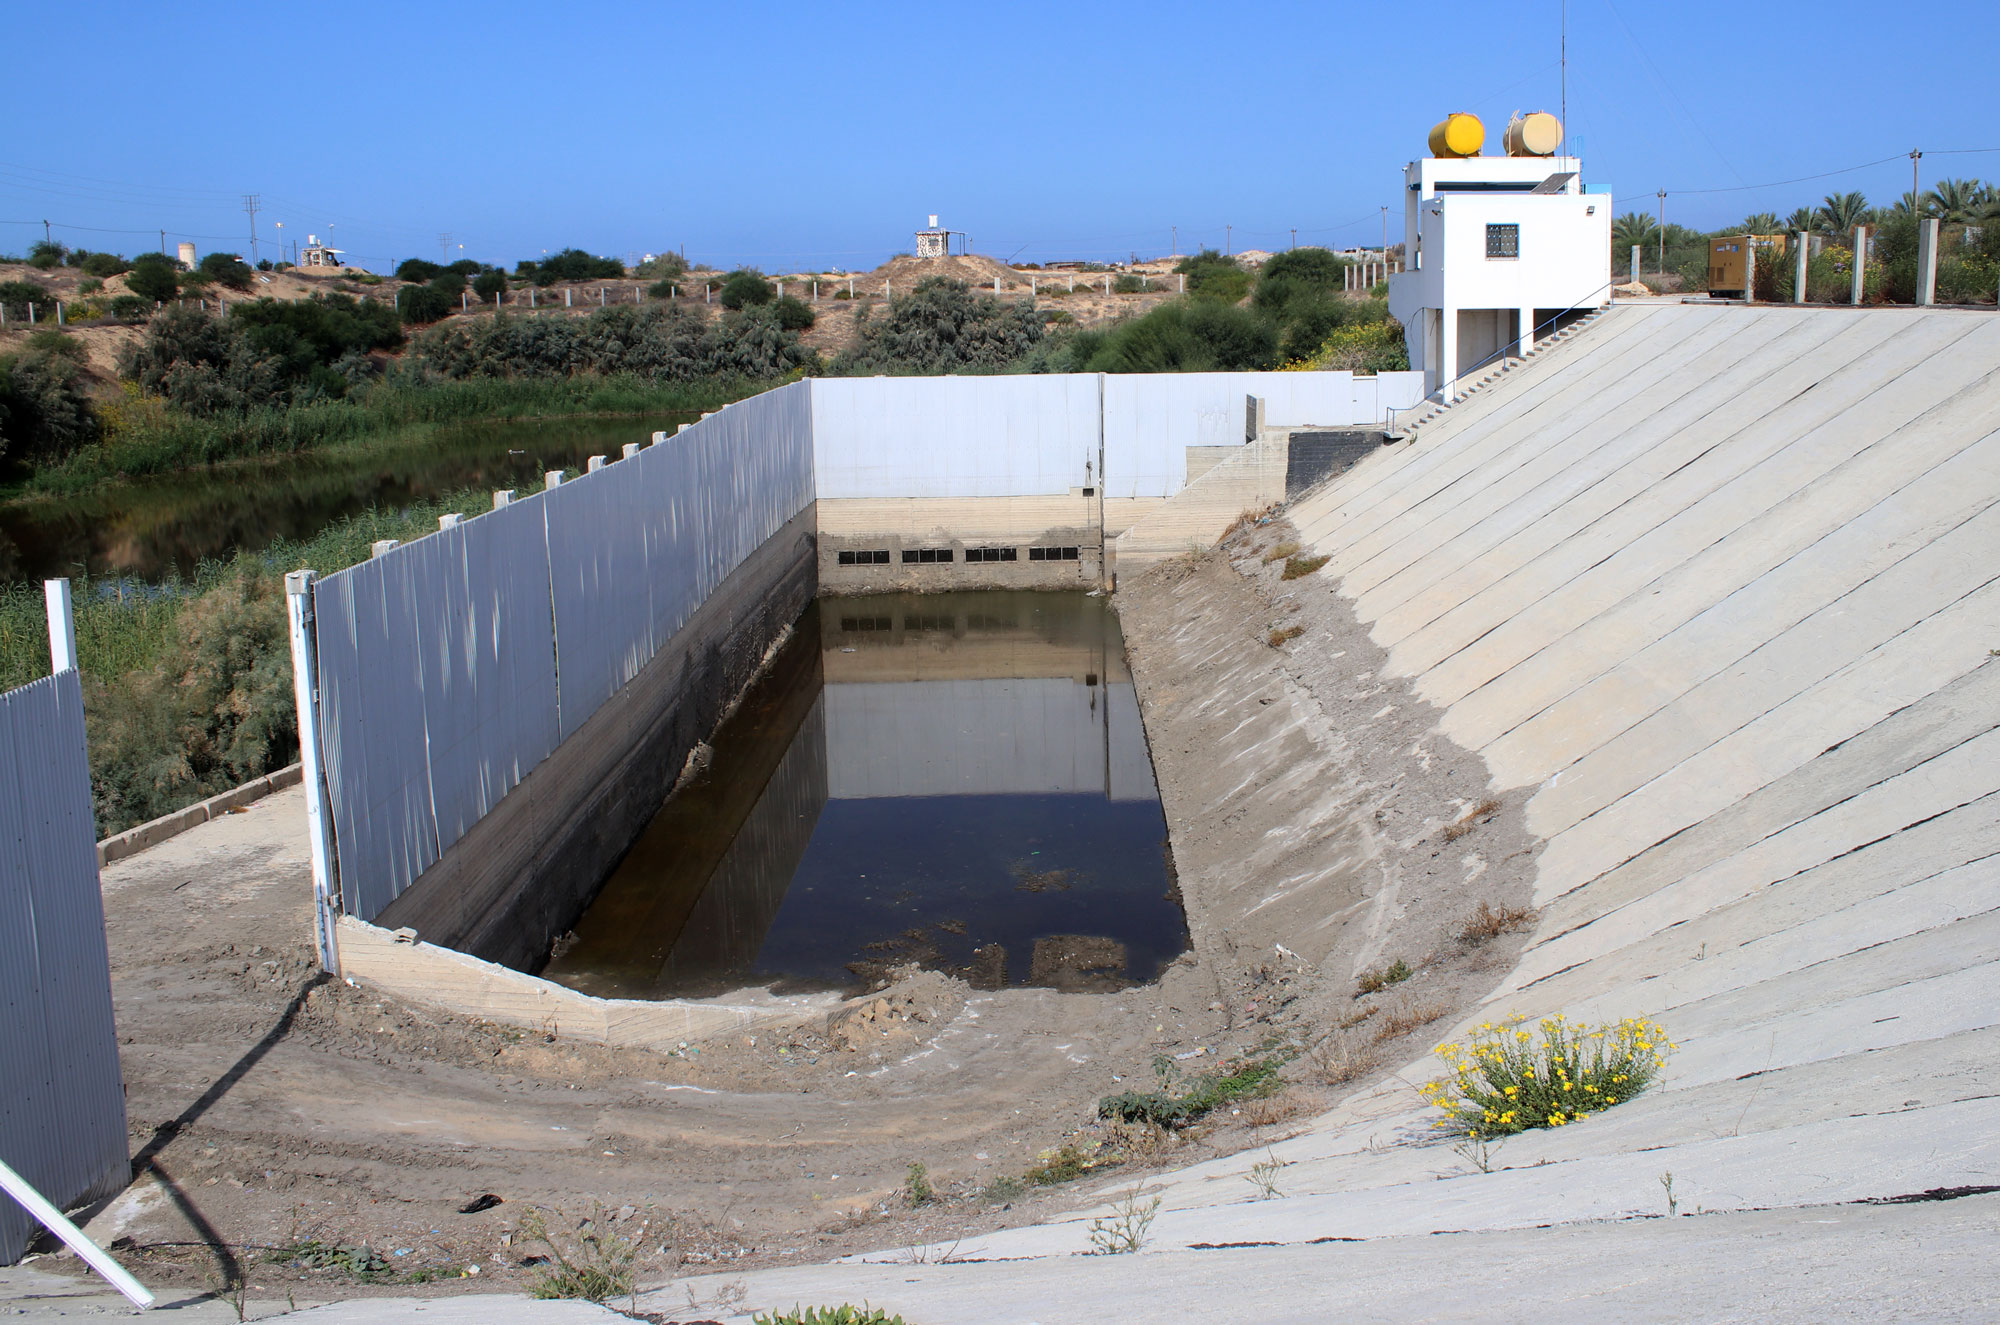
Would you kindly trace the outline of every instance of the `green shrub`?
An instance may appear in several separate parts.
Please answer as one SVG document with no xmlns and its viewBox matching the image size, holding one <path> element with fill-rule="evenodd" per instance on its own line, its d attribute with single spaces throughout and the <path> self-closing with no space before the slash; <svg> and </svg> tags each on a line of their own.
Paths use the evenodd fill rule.
<svg viewBox="0 0 2000 1325">
<path fill-rule="evenodd" d="M 1253 277 L 1232 258 L 1210 247 L 1184 259 L 1174 270 L 1185 277 L 1187 294 L 1222 300 L 1229 303 L 1240 301 L 1250 290 Z"/>
<path fill-rule="evenodd" d="M 1118 1166 L 1124 1162 L 1122 1157 L 1104 1148 L 1101 1143 L 1092 1143 L 1086 1146 L 1067 1144 L 1038 1156 L 1038 1162 L 1027 1170 L 1023 1178 L 1026 1184 L 1039 1187 L 1058 1186 L 1078 1179 L 1096 1170 Z"/>
<path fill-rule="evenodd" d="M 1364 971 L 1357 979 L 1357 996 L 1374 993 L 1410 978 L 1415 973 L 1402 958 L 1396 958 L 1392 962 Z"/>
<path fill-rule="evenodd" d="M 72 255 L 72 263 L 90 276 L 102 279 L 121 274 L 130 269 L 131 264 L 116 254 L 79 251 Z"/>
<path fill-rule="evenodd" d="M 459 302 L 455 293 L 449 293 L 432 284 L 407 286 L 397 294 L 396 309 L 403 322 L 414 325 L 425 325 L 439 320 L 458 308 Z"/>
<path fill-rule="evenodd" d="M 724 278 L 718 295 L 719 301 L 726 309 L 736 310 L 768 303 L 775 297 L 775 289 L 761 272 L 748 268 L 741 268 L 730 273 Z"/>
<path fill-rule="evenodd" d="M 1302 578 L 1317 571 L 1330 559 L 1323 555 L 1311 557 L 1290 557 L 1286 561 L 1280 578 L 1287 581 Z"/>
<path fill-rule="evenodd" d="M 578 1299 L 601 1303 L 610 1298 L 635 1293 L 639 1247 L 634 1239 L 618 1231 L 600 1210 L 574 1230 L 553 1230 L 544 1211 L 531 1210 L 521 1218 L 521 1235 L 547 1248 L 549 1264 L 537 1269 L 531 1285 L 531 1296 L 537 1299 Z"/>
<path fill-rule="evenodd" d="M 1128 1091 L 1100 1099 L 1098 1117 L 1125 1122 L 1144 1122 L 1167 1128 L 1182 1128 L 1200 1119 L 1214 1109 L 1239 1099 L 1269 1095 L 1281 1087 L 1279 1072 L 1285 1060 L 1277 1055 L 1247 1059 L 1226 1070 L 1220 1069 L 1184 1081 L 1177 1064 L 1164 1054 L 1155 1057 L 1156 1090 Z"/>
<path fill-rule="evenodd" d="M 70 250 L 61 244 L 45 241 L 39 241 L 31 246 L 27 260 L 29 265 L 41 270 L 52 270 L 61 265 Z"/>
<path fill-rule="evenodd" d="M 1409 363 L 1406 339 L 1401 324 L 1392 320 L 1344 325 L 1331 332 L 1305 360 L 1302 365 L 1313 369 L 1375 373 L 1408 370 Z"/>
<path fill-rule="evenodd" d="M 487 269 L 485 265 L 473 259 L 460 259 L 447 265 L 444 270 L 460 277 L 469 279 L 478 275 Z"/>
<path fill-rule="evenodd" d="M 649 296 L 656 300 L 668 300 L 677 297 L 677 281 L 672 278 L 665 278 L 656 281 L 648 287 L 647 292 Z"/>
<path fill-rule="evenodd" d="M 1447 1115 L 1434 1125 L 1476 1137 L 1507 1136 L 1533 1128 L 1565 1126 L 1639 1094 L 1657 1077 L 1674 1047 L 1661 1025 L 1633 1018 L 1594 1028 L 1557 1015 L 1540 1021 L 1539 1036 L 1516 1023 L 1482 1025 L 1464 1042 L 1437 1046 L 1451 1074 L 1421 1087 L 1424 1098 Z"/>
<path fill-rule="evenodd" d="M 856 343 L 834 361 L 833 372 L 844 374 L 940 374 L 999 370 L 1026 354 L 1045 336 L 1043 324 L 1028 300 L 1006 303 L 991 294 L 975 293 L 963 282 L 931 276 L 919 282 L 911 294 L 891 303 L 882 317 L 862 322 Z M 857 320 L 867 307 L 857 308 Z"/>
<path fill-rule="evenodd" d="M 393 273 L 396 279 L 407 282 L 419 284 L 428 282 L 446 270 L 442 265 L 421 258 L 413 257 L 404 260 L 397 265 Z"/>
<path fill-rule="evenodd" d="M 521 279 L 533 280 L 536 284 L 544 287 L 563 282 L 615 279 L 625 275 L 622 263 L 612 258 L 601 258 L 575 248 L 567 248 L 536 261 L 523 261 L 517 265 L 516 276 Z"/>
<path fill-rule="evenodd" d="M 447 378 L 502 377 L 551 378 L 577 374 L 630 375 L 655 381 L 767 379 L 793 372 L 812 358 L 768 309 L 752 309 L 710 321 L 688 304 L 655 303 L 642 306 L 623 305 L 600 309 L 582 317 L 553 314 L 457 321 L 431 330 L 413 339 L 410 358 L 422 371 Z"/>
<path fill-rule="evenodd" d="M 480 272 L 472 281 L 472 290 L 484 301 L 490 301 L 508 290 L 508 280 L 506 274 L 496 269 Z"/>
<path fill-rule="evenodd" d="M 1143 292 L 1148 288 L 1149 284 L 1145 279 L 1135 274 L 1125 273 L 1116 277 L 1113 283 L 1113 292 L 1120 294 L 1135 294 Z"/>
<path fill-rule="evenodd" d="M 99 278 L 86 276 L 79 281 L 78 290 L 79 295 L 87 296 L 101 292 L 104 287 L 104 281 Z"/>
<path fill-rule="evenodd" d="M 52 331 L 34 333 L 24 352 L 0 359 L 0 460 L 30 463 L 60 458 L 94 439 L 100 427 L 88 394 L 83 347 L 71 337 Z"/>
<path fill-rule="evenodd" d="M 635 276 L 653 280 L 673 281 L 686 274 L 689 264 L 677 253 L 667 253 L 651 257 L 632 270 Z"/>
<path fill-rule="evenodd" d="M 111 316 L 121 321 L 129 322 L 143 320 L 152 310 L 152 302 L 135 294 L 122 294 L 116 296 L 110 301 L 109 310 Z"/>
<path fill-rule="evenodd" d="M 811 328 L 816 320 L 816 315 L 808 303 L 794 296 L 786 295 L 776 299 L 771 306 L 776 315 L 779 325 L 786 331 L 797 332 Z"/>
<path fill-rule="evenodd" d="M 196 271 L 203 277 L 233 290 L 248 290 L 254 279 L 254 272 L 238 255 L 229 253 L 211 253 L 201 259 Z"/>
<path fill-rule="evenodd" d="M 1253 304 L 1267 314 L 1284 319 L 1290 319 L 1292 306 L 1303 301 L 1314 301 L 1325 295 L 1337 295 L 1342 291 L 1348 263 L 1323 247 L 1307 247 L 1279 253 L 1265 263 L 1257 276 Z"/>
<path fill-rule="evenodd" d="M 912 1162 L 908 1167 L 904 1187 L 905 1202 L 913 1209 L 929 1204 L 935 1199 L 935 1191 L 929 1179 L 926 1165 L 920 1162 Z"/>
<path fill-rule="evenodd" d="M 53 308 L 53 295 L 48 289 L 32 281 L 22 280 L 0 281 L 0 306 L 5 306 L 9 318 L 26 318 L 28 305 L 33 302 L 37 307 L 37 316 L 44 309 Z"/>
<path fill-rule="evenodd" d="M 179 278 L 177 266 L 170 260 L 155 254 L 141 254 L 126 275 L 126 286 L 133 294 L 151 303 L 170 303 L 179 295 Z"/>
<path fill-rule="evenodd" d="M 188 414 L 200 417 L 280 403 L 285 388 L 278 366 L 257 353 L 235 319 L 223 319 L 198 308 L 168 306 L 151 321 L 145 338 L 126 352 L 121 362 L 121 372 L 150 394 L 161 396 Z"/>
<path fill-rule="evenodd" d="M 836 1307 L 801 1308 L 796 1306 L 789 1312 L 773 1312 L 753 1316 L 753 1325 L 905 1325 L 901 1315 L 890 1315 L 882 1310 L 843 1304 Z"/>
<path fill-rule="evenodd" d="M 1216 299 L 1191 297 L 1165 302 L 1142 316 L 1118 323 L 1094 349 L 1085 366 L 1085 371 L 1124 372 L 1232 371 L 1269 369 L 1278 365 L 1277 334 L 1270 321 L 1252 310 Z"/>
</svg>

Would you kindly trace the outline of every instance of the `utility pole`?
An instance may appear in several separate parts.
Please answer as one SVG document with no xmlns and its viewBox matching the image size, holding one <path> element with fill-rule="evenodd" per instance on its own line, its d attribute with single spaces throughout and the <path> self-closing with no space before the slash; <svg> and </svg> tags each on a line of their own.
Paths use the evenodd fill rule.
<svg viewBox="0 0 2000 1325">
<path fill-rule="evenodd" d="M 165 256 L 164 238 L 164 229 L 159 230 L 160 240 L 160 252 L 162 256 Z"/>
<path fill-rule="evenodd" d="M 1381 208 L 1382 220 L 1382 251 L 1385 263 L 1387 259 L 1387 216 L 1388 206 L 1384 204 Z"/>
<path fill-rule="evenodd" d="M 1170 256 L 1178 256 L 1177 225 L 1170 227 L 1172 237 L 1171 250 Z"/>
<path fill-rule="evenodd" d="M 1290 247 L 1294 250 L 1296 249 L 1296 240 L 1297 228 L 1293 226 L 1290 230 L 1291 238 L 1291 243 Z"/>
<path fill-rule="evenodd" d="M 1659 246 L 1659 271 L 1664 273 L 1664 244 L 1665 238 L 1664 215 L 1664 206 L 1667 192 L 1662 189 L 1657 192 L 1659 210 L 1658 214 Z"/>
<path fill-rule="evenodd" d="M 1233 225 L 1226 224 L 1226 256 L 1233 256 Z"/>
<path fill-rule="evenodd" d="M 52 238 L 50 226 L 50 222 L 44 218 L 43 222 L 45 230 L 45 244 L 52 243 Z"/>
<path fill-rule="evenodd" d="M 439 232 L 438 238 L 440 245 L 441 263 L 449 263 L 449 250 L 452 239 L 450 232 Z"/>
<path fill-rule="evenodd" d="M 260 197 L 256 194 L 247 194 L 243 196 L 244 208 L 249 217 L 250 223 L 250 236 L 253 253 L 253 265 L 258 259 L 258 241 L 255 228 L 255 217 L 260 207 Z"/>
<path fill-rule="evenodd" d="M 1911 207 L 1913 219 L 1921 215 L 1920 198 L 1919 163 L 1923 154 L 1921 150 L 1913 149 L 1909 154 L 1912 161 L 1913 183 L 1911 195 Z"/>
</svg>

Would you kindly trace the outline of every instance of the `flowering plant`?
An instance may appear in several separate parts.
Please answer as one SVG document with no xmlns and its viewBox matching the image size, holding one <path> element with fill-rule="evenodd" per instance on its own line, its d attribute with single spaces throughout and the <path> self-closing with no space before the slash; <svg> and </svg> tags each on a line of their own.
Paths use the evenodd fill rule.
<svg viewBox="0 0 2000 1325">
<path fill-rule="evenodd" d="M 1426 1100 L 1447 1114 L 1434 1125 L 1478 1137 L 1510 1135 L 1532 1128 L 1565 1126 L 1632 1097 L 1658 1076 L 1674 1046 L 1659 1024 L 1632 1017 L 1595 1027 L 1556 1015 L 1542 1019 L 1536 1032 L 1517 1021 L 1479 1026 L 1463 1043 L 1447 1043 L 1436 1048 L 1451 1073 L 1420 1088 Z"/>
</svg>

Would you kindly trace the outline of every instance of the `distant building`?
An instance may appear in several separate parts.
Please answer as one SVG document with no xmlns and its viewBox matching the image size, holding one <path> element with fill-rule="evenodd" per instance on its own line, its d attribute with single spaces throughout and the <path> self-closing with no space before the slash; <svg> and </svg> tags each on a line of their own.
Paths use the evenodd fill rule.
<svg viewBox="0 0 2000 1325">
<path fill-rule="evenodd" d="M 316 235 L 309 234 L 307 244 L 300 252 L 297 266 L 304 268 L 338 268 L 344 265 L 340 259 L 342 251 L 318 244 Z"/>
<path fill-rule="evenodd" d="M 950 231 L 939 227 L 939 217 L 933 213 L 929 218 L 929 227 L 915 232 L 916 252 L 917 258 L 941 258 L 949 254 Z"/>
</svg>

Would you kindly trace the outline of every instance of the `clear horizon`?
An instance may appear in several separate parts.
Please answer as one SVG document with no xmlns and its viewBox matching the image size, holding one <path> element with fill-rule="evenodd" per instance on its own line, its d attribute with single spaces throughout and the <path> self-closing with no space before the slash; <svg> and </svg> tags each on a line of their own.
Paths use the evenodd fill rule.
<svg viewBox="0 0 2000 1325">
<path fill-rule="evenodd" d="M 865 270 L 904 250 L 930 213 L 1000 260 L 1125 259 L 1199 250 L 1372 245 L 1400 240 L 1399 172 L 1445 112 L 1470 109 L 1486 120 L 1490 151 L 1512 110 L 1562 109 L 1559 0 L 1536 0 L 1496 27 L 1491 7 L 1453 3 L 1458 25 L 1378 27 L 1375 10 L 1273 3 L 1226 18 L 1192 6 L 1031 4 L 923 17 L 859 6 L 551 6 L 514 0 L 406 11 L 370 0 L 316 19 L 243 3 L 200 4 L 191 19 L 128 3 L 20 11 L 10 22 L 20 51 L 88 53 L 55 93 L 46 74 L 9 80 L 0 104 L 25 133 L 0 151 L 0 252 L 21 254 L 49 228 L 59 243 L 128 254 L 178 242 L 252 254 L 242 194 L 259 194 L 258 251 L 267 258 L 315 233 L 377 272 L 409 256 L 513 264 L 568 245 L 620 258 L 675 249 L 720 268 Z M 1922 34 L 1893 29 L 1856 0 L 1832 0 L 1790 34 L 1761 19 L 1726 39 L 1706 16 L 1657 36 L 1632 0 L 1572 0 L 1568 18 L 1568 152 L 1582 158 L 1588 188 L 1613 193 L 1618 211 L 1656 213 L 1665 187 L 1667 220 L 1706 230 L 1856 189 L 1887 206 L 1909 189 L 1914 146 L 1925 190 L 1944 178 L 2000 178 L 2000 132 L 1983 122 L 2000 35 L 2000 7 L 1950 0 L 1926 10 Z M 1821 110 L 1831 88 L 1876 102 Z"/>
</svg>

